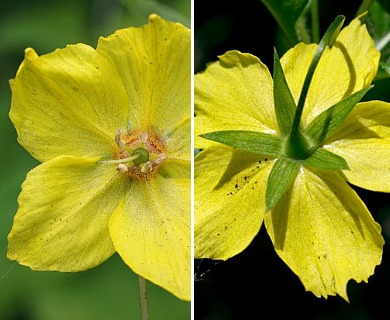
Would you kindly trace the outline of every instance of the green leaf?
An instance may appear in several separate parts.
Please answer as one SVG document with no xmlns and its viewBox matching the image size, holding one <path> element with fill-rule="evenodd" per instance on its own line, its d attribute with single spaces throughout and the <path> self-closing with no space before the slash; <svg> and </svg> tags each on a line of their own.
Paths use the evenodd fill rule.
<svg viewBox="0 0 390 320">
<path fill-rule="evenodd" d="M 293 122 L 296 109 L 296 105 L 293 97 L 289 88 L 281 65 L 276 49 L 274 49 L 274 66 L 273 70 L 274 90 L 274 96 L 275 110 L 280 131 L 282 136 L 286 136 L 290 134 Z"/>
<path fill-rule="evenodd" d="M 300 162 L 284 157 L 280 157 L 275 163 L 269 175 L 267 183 L 266 196 L 266 213 L 273 208 L 288 189 L 294 180 L 297 174 L 300 167 Z"/>
<path fill-rule="evenodd" d="M 299 18 L 301 16 L 309 2 L 309 0 L 261 0 L 263 3 L 271 13 L 280 27 L 283 31 L 291 46 L 295 45 L 297 43 L 301 40 L 298 35 L 296 31 L 296 25 Z"/>
<path fill-rule="evenodd" d="M 322 148 L 318 148 L 310 157 L 303 161 L 303 164 L 322 169 L 327 170 L 349 170 L 349 167 L 347 163 L 344 158 L 331 152 L 327 150 Z"/>
<path fill-rule="evenodd" d="M 354 107 L 372 87 L 371 86 L 355 93 L 334 105 L 323 112 L 315 118 L 304 132 L 304 135 L 309 139 L 312 148 L 317 148 L 321 144 L 333 134 L 334 134 L 339 127 Z"/>
<path fill-rule="evenodd" d="M 390 78 L 390 10 L 388 1 L 387 3 L 387 8 L 385 2 L 377 1 L 373 1 L 370 6 L 369 9 L 368 21 L 366 25 L 371 36 L 373 37 L 376 47 L 381 53 L 380 63 L 377 75 L 377 79 Z"/>
<path fill-rule="evenodd" d="M 259 132 L 249 131 L 233 130 L 228 131 L 220 131 L 208 133 L 200 135 L 203 138 L 224 144 L 234 148 L 250 152 L 264 155 L 275 156 L 279 156 L 281 153 L 282 145 L 282 141 L 277 137 L 273 135 Z"/>
</svg>

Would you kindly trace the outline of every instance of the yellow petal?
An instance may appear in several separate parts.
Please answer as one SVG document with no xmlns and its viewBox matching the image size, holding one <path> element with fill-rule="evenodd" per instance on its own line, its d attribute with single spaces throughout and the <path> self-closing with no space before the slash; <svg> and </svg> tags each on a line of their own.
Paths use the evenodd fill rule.
<svg viewBox="0 0 390 320">
<path fill-rule="evenodd" d="M 350 114 L 338 131 L 327 143 L 326 147 L 330 151 L 342 156 L 348 163 L 350 170 L 342 171 L 349 182 L 363 188 L 375 191 L 390 192 L 390 168 L 389 164 L 390 154 L 390 104 L 379 101 L 372 101 L 358 104 Z"/>
<path fill-rule="evenodd" d="M 191 179 L 191 121 L 190 117 L 188 117 L 183 119 L 183 123 L 180 125 L 168 135 L 164 137 L 166 145 L 166 158 L 163 163 L 160 169 L 159 174 L 166 178 L 170 178 Z"/>
<path fill-rule="evenodd" d="M 143 128 L 156 127 L 164 133 L 168 133 L 180 123 L 184 117 L 188 117 L 190 113 L 191 101 L 191 59 L 190 30 L 180 24 L 166 21 L 155 15 L 151 15 L 148 24 L 140 28 L 129 28 L 117 31 L 114 35 L 99 40 L 97 51 L 105 55 L 119 72 L 129 98 L 129 122 L 137 128 Z"/>
<path fill-rule="evenodd" d="M 312 172 L 306 169 L 301 169 L 292 188 L 269 214 L 264 215 L 265 225 L 278 254 L 285 262 L 298 276 L 307 290 L 312 292 L 317 296 L 339 295 L 348 300 L 346 290 L 347 284 L 350 279 L 367 282 L 369 276 L 373 274 L 376 265 L 380 264 L 384 241 L 380 233 L 381 229 L 357 195 L 339 175 L 333 172 L 319 173 Z"/>
<path fill-rule="evenodd" d="M 79 271 L 88 269 L 100 264 L 112 255 L 115 251 L 109 234 L 108 225 L 111 214 L 118 205 L 124 193 L 124 182 L 121 176 L 114 167 L 97 163 L 92 159 L 68 157 L 59 157 L 42 164 L 30 171 L 22 187 L 22 191 L 18 199 L 19 208 L 15 217 L 12 229 L 8 237 L 8 258 L 14 260 L 35 270 Z"/>
<path fill-rule="evenodd" d="M 181 161 L 179 160 L 191 161 L 191 119 L 188 113 L 188 117 L 184 118 L 182 123 L 177 127 L 171 130 L 171 133 L 165 136 L 164 139 L 167 147 L 166 152 L 167 160 L 170 161 Z"/>
<path fill-rule="evenodd" d="M 165 179 L 158 176 L 147 183 L 132 183 L 129 187 L 122 205 L 115 211 L 110 222 L 110 232 L 115 248 L 127 265 L 136 273 L 169 291 L 181 299 L 190 301 L 191 289 L 191 274 L 190 207 L 190 179 Z"/>
<path fill-rule="evenodd" d="M 238 51 L 230 51 L 219 57 L 219 61 L 209 64 L 205 71 L 196 75 L 194 80 L 195 92 L 195 146 L 201 148 L 211 144 L 207 140 L 197 137 L 199 134 L 222 130 L 248 130 L 275 133 L 278 128 L 274 111 L 273 96 L 273 82 L 267 67 L 256 57 L 250 54 L 245 54 Z"/>
<path fill-rule="evenodd" d="M 195 159 L 195 200 L 194 223 L 194 251 L 195 258 L 208 258 L 225 260 L 243 251 L 250 243 L 258 232 L 262 223 L 265 207 L 265 191 L 267 179 L 271 166 L 270 161 L 262 156 L 221 146 L 207 149 L 198 154 Z"/>
<path fill-rule="evenodd" d="M 315 71 L 309 91 L 302 117 L 303 123 L 306 126 L 318 115 L 326 109 L 357 91 L 370 85 L 376 74 L 380 57 L 380 53 L 375 49 L 373 40 L 368 33 L 365 25 L 357 18 L 341 31 L 334 46 L 325 50 Z M 281 62 L 290 88 L 296 101 L 298 101 L 303 82 L 310 63 L 316 49 L 316 45 L 307 45 L 302 43 L 290 50 L 282 57 Z"/>
<path fill-rule="evenodd" d="M 81 44 L 76 44 L 40 57 L 30 48 L 26 50 L 25 58 L 19 70 L 15 79 L 11 80 L 12 98 L 10 116 L 17 130 L 19 142 L 36 158 L 41 161 L 46 161 L 60 155 L 70 155 L 86 157 L 104 156 L 111 154 L 114 143 L 115 134 L 119 128 L 126 126 L 127 122 L 128 99 L 118 74 L 110 63 L 103 58 L 91 47 Z"/>
</svg>

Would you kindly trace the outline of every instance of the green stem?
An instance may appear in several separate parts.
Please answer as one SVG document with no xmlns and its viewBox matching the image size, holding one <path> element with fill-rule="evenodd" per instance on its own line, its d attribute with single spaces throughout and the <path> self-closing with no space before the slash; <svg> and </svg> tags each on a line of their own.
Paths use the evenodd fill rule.
<svg viewBox="0 0 390 320">
<path fill-rule="evenodd" d="M 320 32 L 319 19 L 318 0 L 312 0 L 311 7 L 311 20 L 312 32 L 312 36 L 313 42 L 318 43 L 320 40 Z"/>
<path fill-rule="evenodd" d="M 148 313 L 147 296 L 146 281 L 143 277 L 139 275 L 139 297 L 141 313 L 141 319 L 144 320 L 148 320 Z"/>
</svg>

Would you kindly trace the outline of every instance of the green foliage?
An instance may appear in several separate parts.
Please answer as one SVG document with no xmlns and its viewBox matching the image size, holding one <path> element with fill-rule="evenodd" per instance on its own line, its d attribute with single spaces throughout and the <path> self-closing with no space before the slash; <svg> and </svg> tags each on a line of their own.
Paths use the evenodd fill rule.
<svg viewBox="0 0 390 320">
<path fill-rule="evenodd" d="M 390 6 L 388 1 L 373 1 L 369 8 L 369 14 L 367 19 L 367 23 L 368 29 L 375 42 L 377 49 L 381 51 L 381 55 L 380 64 L 377 76 L 378 79 L 381 79 L 390 77 Z"/>
<path fill-rule="evenodd" d="M 291 46 L 303 40 L 303 32 L 298 32 L 303 29 L 298 26 L 303 23 L 300 20 L 303 14 L 305 9 L 309 2 L 309 0 L 261 0 L 268 9 L 272 14 L 286 36 Z"/>
</svg>

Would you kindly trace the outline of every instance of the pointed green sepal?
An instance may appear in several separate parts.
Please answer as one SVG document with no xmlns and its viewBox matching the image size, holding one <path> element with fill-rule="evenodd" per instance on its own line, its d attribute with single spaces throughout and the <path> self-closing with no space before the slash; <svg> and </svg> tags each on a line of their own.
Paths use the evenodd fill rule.
<svg viewBox="0 0 390 320">
<path fill-rule="evenodd" d="M 338 15 L 328 28 L 317 47 L 306 75 L 304 82 L 299 99 L 293 125 L 293 131 L 296 131 L 299 125 L 308 92 L 315 70 L 326 47 L 327 46 L 331 47 L 334 43 L 340 31 L 345 19 L 345 17 L 341 15 Z"/>
<path fill-rule="evenodd" d="M 274 66 L 273 70 L 274 90 L 274 95 L 275 111 L 280 131 L 282 136 L 286 136 L 290 134 L 293 122 L 296 109 L 296 105 L 293 97 L 287 83 L 276 49 L 274 49 Z"/>
<path fill-rule="evenodd" d="M 345 20 L 345 16 L 341 15 L 338 15 L 328 28 L 321 40 L 319 44 L 319 46 L 320 46 L 324 48 L 327 46 L 332 47 L 336 40 Z"/>
<path fill-rule="evenodd" d="M 280 157 L 275 163 L 269 175 L 267 183 L 266 196 L 266 212 L 272 209 L 277 203 L 288 189 L 293 182 L 297 174 L 300 167 L 300 161 L 296 161 L 285 157 Z"/>
<path fill-rule="evenodd" d="M 306 165 L 326 170 L 334 170 L 332 171 L 341 170 L 349 170 L 349 167 L 345 159 L 340 156 L 333 153 L 323 148 L 318 148 L 311 156 L 303 161 L 303 164 Z"/>
<path fill-rule="evenodd" d="M 314 119 L 304 132 L 304 134 L 310 142 L 312 148 L 316 148 L 337 131 L 337 130 L 354 107 L 372 87 L 371 85 L 369 88 L 363 89 L 355 93 L 334 105 L 323 112 L 318 116 Z"/>
<path fill-rule="evenodd" d="M 200 135 L 203 138 L 224 144 L 234 148 L 258 154 L 273 156 L 278 156 L 281 154 L 282 146 L 282 141 L 277 137 L 273 135 L 264 133 L 251 131 L 233 130 L 226 131 L 220 131 L 208 133 Z"/>
</svg>

